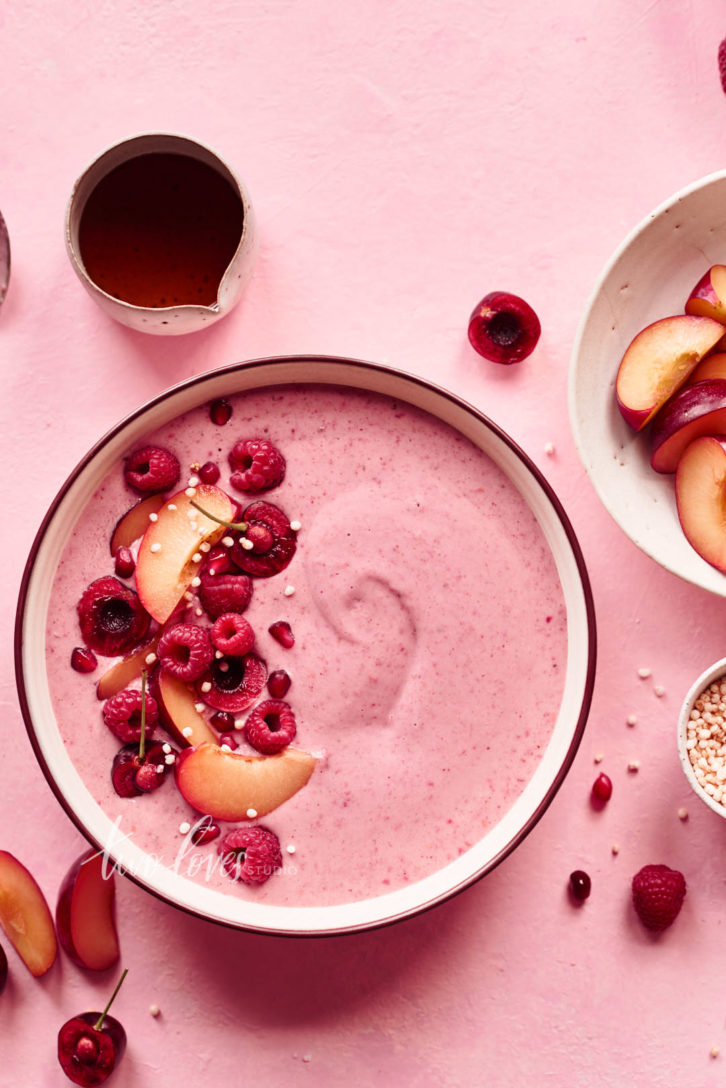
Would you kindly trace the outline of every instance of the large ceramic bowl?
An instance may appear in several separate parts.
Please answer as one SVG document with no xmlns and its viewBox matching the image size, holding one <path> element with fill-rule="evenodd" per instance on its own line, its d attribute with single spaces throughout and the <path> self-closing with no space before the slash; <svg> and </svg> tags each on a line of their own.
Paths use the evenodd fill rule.
<svg viewBox="0 0 726 1088">
<path fill-rule="evenodd" d="M 686 580 L 726 597 L 726 577 L 702 559 L 688 543 L 679 527 L 672 476 L 655 473 L 649 463 L 650 450 L 647 435 L 636 435 L 622 418 L 615 402 L 615 383 L 620 360 L 629 343 L 640 330 L 657 319 L 681 313 L 693 287 L 712 264 L 726 262 L 726 171 L 702 179 L 677 193 L 649 214 L 627 237 L 604 268 L 583 315 L 572 354 L 569 389 L 570 419 L 580 458 L 603 505 L 631 540 L 659 564 Z"/>
<path fill-rule="evenodd" d="M 22 582 L 16 626 L 16 671 L 21 702 L 32 745 L 49 783 L 67 813 L 91 843 L 103 847 L 110 839 L 112 822 L 89 793 L 66 750 L 53 712 L 46 669 L 45 629 L 52 579 L 75 520 L 99 484 L 130 448 L 144 436 L 184 412 L 226 394 L 299 382 L 325 383 L 384 393 L 419 407 L 447 422 L 484 450 L 511 480 L 535 515 L 556 564 L 566 607 L 568 635 L 564 689 L 553 733 L 530 781 L 502 820 L 454 862 L 418 882 L 376 898 L 334 906 L 294 908 L 262 905 L 192 881 L 170 869 L 146 864 L 143 852 L 131 842 L 124 845 L 123 865 L 140 885 L 172 904 L 219 923 L 277 934 L 333 934 L 373 927 L 403 918 L 445 900 L 489 871 L 518 844 L 539 819 L 561 784 L 577 749 L 589 708 L 595 668 L 595 624 L 589 583 L 578 544 L 561 505 L 540 473 L 510 438 L 469 405 L 423 381 L 380 366 L 343 359 L 304 357 L 256 361 L 222 369 L 184 382 L 151 401 L 106 434 L 73 471 L 50 508 L 34 543 Z"/>
</svg>

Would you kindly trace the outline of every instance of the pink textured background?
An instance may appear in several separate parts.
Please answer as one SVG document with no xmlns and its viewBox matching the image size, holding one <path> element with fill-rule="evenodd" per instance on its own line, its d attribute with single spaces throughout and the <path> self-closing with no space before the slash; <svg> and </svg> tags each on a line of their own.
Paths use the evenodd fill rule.
<svg viewBox="0 0 726 1088">
<path fill-rule="evenodd" d="M 555 1 L 379 0 L 348 6 L 329 0 L 275 0 L 56 5 L 36 1 L 2 8 L 0 205 L 11 231 L 14 276 L 0 319 L 3 390 L 0 411 L 5 486 L 0 844 L 26 861 L 53 902 L 60 878 L 83 842 L 59 809 L 32 757 L 15 696 L 11 644 L 15 597 L 28 546 L 52 496 L 87 447 L 124 413 L 182 377 L 249 356 L 312 351 L 368 357 L 420 373 L 468 398 L 508 430 L 547 472 L 575 524 L 591 571 L 599 622 L 599 669 L 590 723 L 572 772 L 545 817 L 519 850 L 488 878 L 449 904 L 398 927 L 358 937 L 297 942 L 226 932 L 167 909 L 126 881 L 118 889 L 119 921 L 128 979 L 116 1011 L 129 1030 L 130 1050 L 112 1084 L 142 1088 L 183 1081 L 266 1085 L 551 1085 L 707 1088 L 724 1082 L 726 1007 L 723 1000 L 726 825 L 692 798 L 679 767 L 673 739 L 676 709 L 695 675 L 725 652 L 725 603 L 676 580 L 639 553 L 603 512 L 578 462 L 566 418 L 566 374 L 576 324 L 600 268 L 622 236 L 654 205 L 699 176 L 722 167 L 726 108 L 715 66 L 726 17 L 718 0 L 679 5 L 655 0 Z M 62 246 L 63 210 L 74 177 L 102 148 L 126 135 L 157 129 L 182 132 L 215 146 L 250 184 L 263 241 L 257 275 L 237 311 L 204 334 L 164 341 L 127 331 L 101 315 L 74 278 Z M 44 980 L 33 980 L 10 949 L 12 980 L 1 999 L 0 1086 L 65 1085 L 54 1055 L 56 1029 L 69 1014 L 100 1005 L 110 981 L 87 976 L 63 957 Z M 492 288 L 522 293 L 540 313 L 544 332 L 535 356 L 514 370 L 498 369 L 473 355 L 464 336 L 470 307 Z M 684 869 L 690 891 L 679 922 L 657 942 L 647 937 L 628 908 L 629 878 L 643 863 L 662 861 Z M 609 807 L 597 814 L 587 804 L 597 751 L 616 788 Z M 593 897 L 579 912 L 566 899 L 566 877 L 580 865 L 593 875 Z M 625 770 L 631 757 L 642 761 L 637 776 Z M 637 678 L 639 665 L 653 669 L 651 681 Z"/>
</svg>

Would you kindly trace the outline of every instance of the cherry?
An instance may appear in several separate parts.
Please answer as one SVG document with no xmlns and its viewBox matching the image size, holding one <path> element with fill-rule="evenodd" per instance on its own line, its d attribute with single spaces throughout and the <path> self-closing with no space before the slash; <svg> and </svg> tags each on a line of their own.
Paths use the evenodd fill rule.
<svg viewBox="0 0 726 1088">
<path fill-rule="evenodd" d="M 114 757 L 111 774 L 113 787 L 120 797 L 133 797 L 157 789 L 164 780 L 169 766 L 166 762 L 166 752 L 162 743 L 155 742 L 146 750 L 146 671 L 142 670 L 141 702 L 141 733 L 138 746 L 134 743 L 123 746 Z"/>
<path fill-rule="evenodd" d="M 612 795 L 613 788 L 611 779 L 602 772 L 594 782 L 592 788 L 592 797 L 597 801 L 604 803 L 608 801 Z"/>
<path fill-rule="evenodd" d="M 73 1083 L 88 1088 L 105 1083 L 122 1058 L 126 1045 L 126 1033 L 119 1021 L 107 1014 L 127 974 L 126 968 L 103 1012 L 86 1012 L 72 1018 L 62 1025 L 58 1034 L 58 1060 L 65 1074 Z"/>
<path fill-rule="evenodd" d="M 591 890 L 591 880 L 588 874 L 581 870 L 575 870 L 570 875 L 570 890 L 573 897 L 579 901 L 584 901 L 589 897 Z"/>
<path fill-rule="evenodd" d="M 484 297 L 474 309 L 469 319 L 468 336 L 471 344 L 478 353 L 491 361 L 506 365 L 521 361 L 531 354 L 539 339 L 541 332 L 540 322 L 535 312 L 521 297 L 505 292 L 492 292 Z"/>
</svg>

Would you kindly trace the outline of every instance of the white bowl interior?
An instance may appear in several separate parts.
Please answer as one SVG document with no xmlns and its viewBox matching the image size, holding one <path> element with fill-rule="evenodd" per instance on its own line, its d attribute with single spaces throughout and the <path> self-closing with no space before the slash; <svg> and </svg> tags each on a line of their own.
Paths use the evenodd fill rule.
<svg viewBox="0 0 726 1088">
<path fill-rule="evenodd" d="M 658 474 L 651 469 L 648 435 L 636 435 L 622 418 L 615 402 L 615 383 L 620 360 L 630 342 L 641 329 L 657 319 L 684 312 L 685 303 L 693 287 L 712 264 L 726 261 L 726 171 L 697 181 L 652 212 L 629 236 L 606 265 L 583 316 L 573 350 L 569 386 L 570 421 L 581 460 L 605 508 L 635 544 L 665 568 L 691 582 L 720 595 L 726 595 L 726 577 L 702 559 L 688 543 L 681 530 L 676 510 L 673 476 Z"/>
<path fill-rule="evenodd" d="M 693 770 L 686 747 L 688 722 L 696 700 L 703 690 L 709 686 L 713 681 L 726 676 L 726 658 L 722 658 L 702 673 L 692 685 L 683 703 L 678 721 L 677 732 L 678 751 L 682 767 L 690 785 L 701 801 L 722 818 L 726 818 L 726 807 L 709 796 L 699 783 Z"/>
<path fill-rule="evenodd" d="M 518 841 L 551 799 L 576 750 L 589 707 L 594 669 L 594 625 L 589 589 L 576 544 L 557 507 L 521 453 L 469 407 L 426 384 L 384 368 L 342 360 L 307 358 L 287 360 L 272 360 L 226 368 L 173 388 L 104 437 L 68 484 L 42 533 L 29 577 L 22 620 L 21 673 L 37 751 L 62 802 L 96 844 L 110 844 L 108 854 L 146 888 L 178 906 L 220 922 L 269 932 L 308 933 L 344 932 L 369 927 L 402 917 L 442 900 L 491 867 Z M 104 477 L 134 442 L 178 415 L 209 400 L 248 389 L 303 381 L 344 385 L 381 392 L 405 400 L 436 415 L 466 435 L 500 466 L 524 497 L 537 518 L 555 559 L 567 610 L 568 646 L 564 691 L 552 737 L 530 782 L 509 812 L 482 840 L 446 867 L 415 884 L 372 899 L 335 906 L 295 908 L 260 905 L 212 889 L 158 864 L 132 842 L 114 843 L 114 825 L 89 794 L 66 752 L 53 712 L 45 667 L 45 634 L 47 610 L 54 573 L 77 516 Z"/>
</svg>

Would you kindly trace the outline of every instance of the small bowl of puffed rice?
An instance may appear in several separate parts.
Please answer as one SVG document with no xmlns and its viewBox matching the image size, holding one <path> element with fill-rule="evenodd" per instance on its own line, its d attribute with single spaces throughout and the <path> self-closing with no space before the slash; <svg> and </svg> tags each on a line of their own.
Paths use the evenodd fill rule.
<svg viewBox="0 0 726 1088">
<path fill-rule="evenodd" d="M 693 790 L 707 806 L 726 819 L 726 658 L 722 658 L 704 671 L 692 685 L 683 703 L 678 722 L 678 749 L 683 770 Z"/>
</svg>

